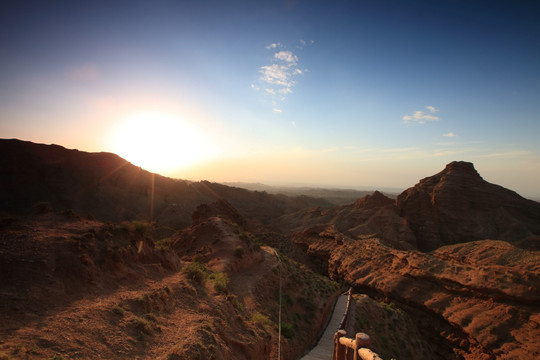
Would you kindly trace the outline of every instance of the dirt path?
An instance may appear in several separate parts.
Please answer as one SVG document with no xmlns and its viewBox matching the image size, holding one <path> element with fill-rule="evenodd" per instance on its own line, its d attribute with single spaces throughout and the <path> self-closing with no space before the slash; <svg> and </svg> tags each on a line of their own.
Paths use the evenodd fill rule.
<svg viewBox="0 0 540 360">
<path fill-rule="evenodd" d="M 272 268 L 278 264 L 275 254 L 274 249 L 268 246 L 261 246 L 261 258 L 259 261 L 255 261 L 248 267 L 239 272 L 235 273 L 231 278 L 230 285 L 232 290 L 239 298 L 243 299 L 245 307 L 249 310 L 252 310 L 256 305 L 253 296 L 253 291 L 255 286 L 263 281 L 263 279 L 272 273 Z"/>
</svg>

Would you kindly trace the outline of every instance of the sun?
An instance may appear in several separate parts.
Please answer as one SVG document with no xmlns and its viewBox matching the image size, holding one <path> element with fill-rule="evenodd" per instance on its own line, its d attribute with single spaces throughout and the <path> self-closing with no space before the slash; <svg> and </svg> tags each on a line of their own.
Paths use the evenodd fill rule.
<svg viewBox="0 0 540 360">
<path fill-rule="evenodd" d="M 174 171 L 180 170 L 203 161 L 211 157 L 214 151 L 214 147 L 206 134 L 192 124 L 173 114 L 154 112 L 140 112 L 125 117 L 114 126 L 109 136 L 109 147 L 111 151 L 146 170 L 166 175 Z"/>
</svg>

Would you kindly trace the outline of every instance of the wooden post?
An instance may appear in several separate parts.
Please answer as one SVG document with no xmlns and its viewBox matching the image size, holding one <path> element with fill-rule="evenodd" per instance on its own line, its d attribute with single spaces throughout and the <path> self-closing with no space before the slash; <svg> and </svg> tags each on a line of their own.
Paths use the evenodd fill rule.
<svg viewBox="0 0 540 360">
<path fill-rule="evenodd" d="M 344 360 L 344 353 L 343 348 L 340 344 L 340 338 L 346 336 L 346 331 L 344 330 L 339 330 L 335 333 L 334 338 L 334 349 L 333 360 Z"/>
<path fill-rule="evenodd" d="M 369 348 L 371 347 L 369 334 L 368 335 L 364 333 L 357 333 L 356 336 L 356 343 L 357 349 L 362 348 Z"/>
</svg>

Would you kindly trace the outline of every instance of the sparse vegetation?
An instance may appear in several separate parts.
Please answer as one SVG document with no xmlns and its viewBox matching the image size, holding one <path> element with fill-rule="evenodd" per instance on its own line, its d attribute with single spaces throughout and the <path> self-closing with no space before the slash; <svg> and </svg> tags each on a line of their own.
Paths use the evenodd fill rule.
<svg viewBox="0 0 540 360">
<path fill-rule="evenodd" d="M 389 313 L 393 313 L 393 312 L 397 311 L 397 308 L 394 303 L 390 302 L 391 303 L 381 302 L 379 303 L 383 309 Z"/>
<path fill-rule="evenodd" d="M 286 322 L 281 322 L 281 332 L 283 336 L 289 339 L 293 339 L 295 336 L 295 332 L 294 327 L 293 325 Z"/>
<path fill-rule="evenodd" d="M 258 312 L 254 314 L 253 313 L 252 320 L 254 322 L 268 331 L 274 326 L 274 323 L 270 320 L 268 316 L 265 315 Z"/>
<path fill-rule="evenodd" d="M 228 294 L 227 296 L 227 300 L 239 311 L 244 311 L 244 307 L 240 301 L 239 301 L 237 296 L 233 294 Z"/>
<path fill-rule="evenodd" d="M 52 357 L 48 358 L 48 360 L 64 360 L 64 357 L 58 354 L 56 355 L 55 355 Z"/>
<path fill-rule="evenodd" d="M 154 326 L 151 321 L 150 321 L 145 318 L 140 317 L 136 317 L 132 320 L 136 328 L 141 331 L 141 333 L 148 335 L 152 335 L 154 331 Z"/>
<path fill-rule="evenodd" d="M 205 265 L 197 261 L 195 261 L 183 268 L 183 270 L 182 270 L 188 277 L 190 279 L 197 283 L 202 284 L 208 278 L 209 274 L 208 275 L 208 270 Z"/>
<path fill-rule="evenodd" d="M 117 315 L 122 316 L 126 315 L 125 314 L 125 310 L 121 304 L 119 304 L 115 306 L 112 311 Z"/>
<path fill-rule="evenodd" d="M 167 237 L 159 240 L 156 243 L 156 249 L 165 252 L 167 252 L 171 250 L 171 242 L 172 242 L 171 238 Z"/>
<path fill-rule="evenodd" d="M 209 276 L 212 281 L 214 285 L 214 289 L 219 293 L 224 294 L 228 292 L 228 290 L 229 278 L 227 274 L 223 272 L 214 272 Z"/>
</svg>

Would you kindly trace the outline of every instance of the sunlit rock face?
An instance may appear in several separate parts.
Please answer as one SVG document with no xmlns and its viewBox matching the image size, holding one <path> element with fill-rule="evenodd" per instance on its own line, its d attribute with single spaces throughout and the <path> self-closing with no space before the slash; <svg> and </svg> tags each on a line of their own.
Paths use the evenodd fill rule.
<svg viewBox="0 0 540 360">
<path fill-rule="evenodd" d="M 470 162 L 452 162 L 446 166 L 444 170 L 435 175 L 422 179 L 418 184 L 399 195 L 396 202 L 399 214 L 407 220 L 417 239 L 418 248 L 426 252 L 445 245 L 484 239 L 498 239 L 513 242 L 524 240 L 534 235 L 540 234 L 540 204 L 523 198 L 515 192 L 485 181 Z"/>
</svg>

